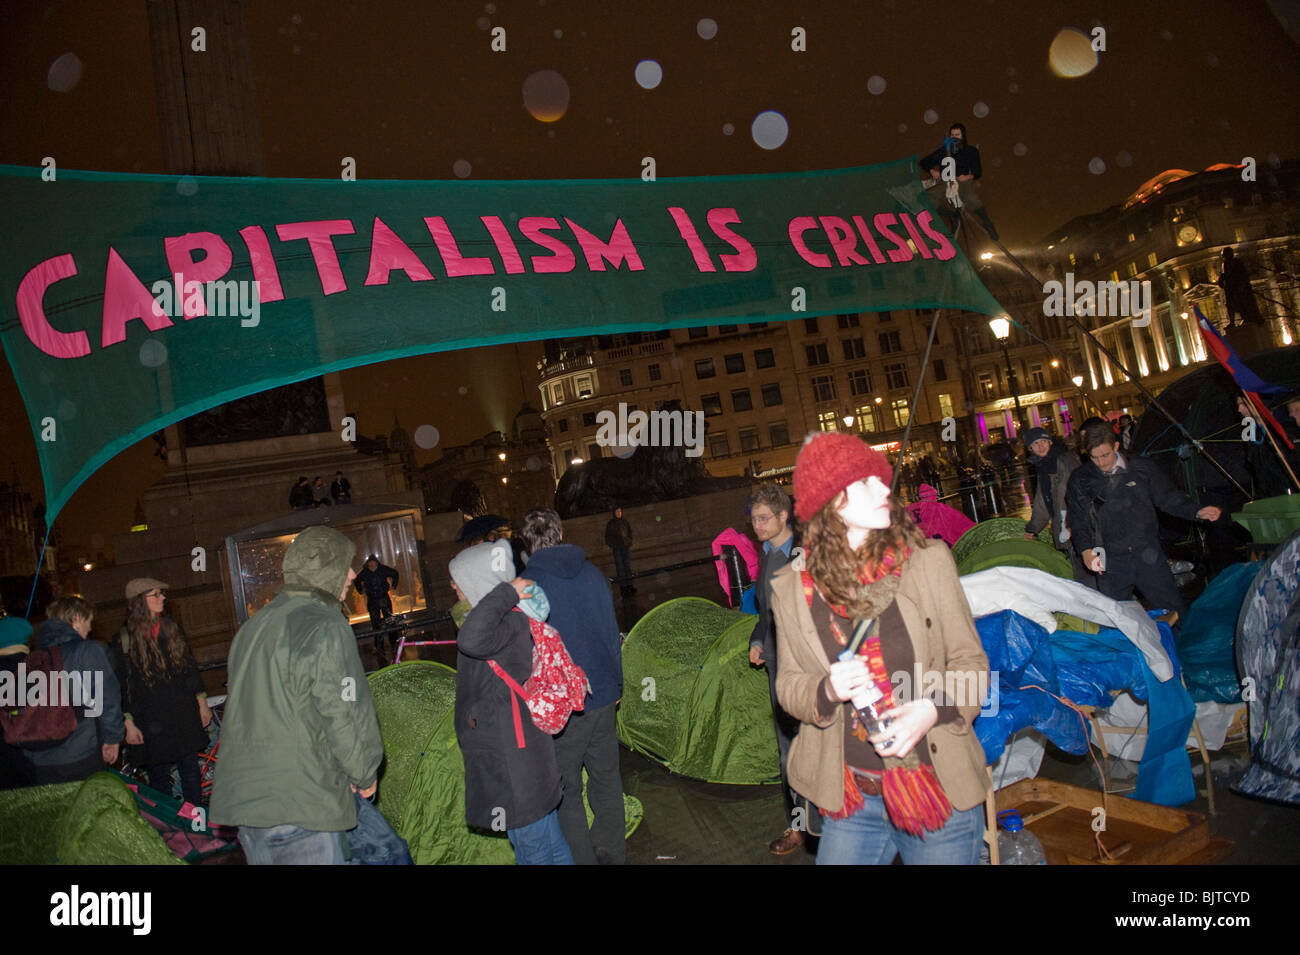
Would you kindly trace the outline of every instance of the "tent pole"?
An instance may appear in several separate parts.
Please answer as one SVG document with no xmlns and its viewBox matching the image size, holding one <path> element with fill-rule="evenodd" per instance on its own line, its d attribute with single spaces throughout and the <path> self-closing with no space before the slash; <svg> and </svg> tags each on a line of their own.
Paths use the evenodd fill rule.
<svg viewBox="0 0 1300 955">
<path fill-rule="evenodd" d="M 1289 476 L 1293 484 L 1300 490 L 1300 481 L 1287 461 L 1278 444 L 1267 421 L 1260 420 L 1259 425 L 1263 429 L 1269 440 L 1270 444 L 1277 455 L 1279 460 Z M 1259 408 L 1250 400 L 1250 396 L 1242 389 L 1241 394 L 1245 396 L 1249 406 Z"/>
<path fill-rule="evenodd" d="M 890 490 L 892 495 L 896 490 L 901 470 L 901 462 L 909 447 L 910 433 L 918 406 L 919 396 L 928 364 L 940 314 L 940 310 L 936 308 L 933 314 L 926 346 L 920 370 L 918 374 L 907 423 L 901 443 L 898 460 L 900 466 L 895 468 Z"/>
</svg>

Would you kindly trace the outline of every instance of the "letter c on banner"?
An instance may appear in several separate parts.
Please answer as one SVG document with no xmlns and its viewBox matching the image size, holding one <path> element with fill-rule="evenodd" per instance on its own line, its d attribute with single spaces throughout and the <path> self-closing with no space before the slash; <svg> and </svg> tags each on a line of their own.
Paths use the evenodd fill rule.
<svg viewBox="0 0 1300 955">
<path fill-rule="evenodd" d="M 50 325 L 43 310 L 43 295 L 53 283 L 79 274 L 72 254 L 65 254 L 47 260 L 32 268 L 20 282 L 16 298 L 17 309 L 24 332 L 30 341 L 45 354 L 62 359 L 80 358 L 89 354 L 91 350 L 88 337 L 85 332 L 60 332 Z"/>
</svg>

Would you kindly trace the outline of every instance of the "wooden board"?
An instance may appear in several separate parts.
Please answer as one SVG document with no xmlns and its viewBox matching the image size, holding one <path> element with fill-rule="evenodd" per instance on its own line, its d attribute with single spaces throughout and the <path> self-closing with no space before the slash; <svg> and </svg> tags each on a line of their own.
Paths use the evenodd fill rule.
<svg viewBox="0 0 1300 955">
<path fill-rule="evenodd" d="M 1049 864 L 1119 864 L 1128 865 L 1189 864 L 1206 862 L 1208 856 L 1221 857 L 1232 850 L 1232 842 L 1211 837 L 1203 814 L 1148 803 L 1112 794 L 1105 799 L 1105 828 L 1099 837 L 1113 858 L 1100 857 L 1093 822 L 1101 815 L 1094 811 L 1104 805 L 1102 792 L 1044 779 L 1026 779 L 1005 788 L 997 793 L 997 810 L 1016 809 L 1027 821 L 1026 828 L 1042 842 Z"/>
</svg>

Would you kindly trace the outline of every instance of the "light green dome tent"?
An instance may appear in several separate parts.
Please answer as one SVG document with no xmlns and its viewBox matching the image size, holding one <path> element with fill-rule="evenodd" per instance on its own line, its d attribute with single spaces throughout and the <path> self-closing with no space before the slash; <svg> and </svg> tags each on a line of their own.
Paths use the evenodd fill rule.
<svg viewBox="0 0 1300 955">
<path fill-rule="evenodd" d="M 464 794 L 464 765 L 454 731 L 455 670 L 439 663 L 415 660 L 375 671 L 367 678 L 374 698 L 386 755 L 376 805 L 407 843 L 416 864 L 514 864 L 514 855 L 505 833 L 493 834 L 469 828 L 465 821 Z M 642 816 L 641 803 L 625 794 L 628 834 L 633 833 Z"/>
<path fill-rule="evenodd" d="M 967 556 L 984 545 L 1001 540 L 1024 540 L 1026 521 L 1015 518 L 991 518 L 980 522 L 966 531 L 952 547 L 952 555 L 955 563 L 961 565 Z M 1050 524 L 1041 529 L 1034 539 L 1048 545 L 1052 545 Z"/>
<path fill-rule="evenodd" d="M 970 551 L 958 563 L 959 574 L 966 575 L 998 566 L 1025 567 L 1044 571 L 1064 579 L 1073 580 L 1073 572 L 1069 559 L 1053 546 L 1036 539 L 1023 539 L 1023 531 L 1020 539 L 1010 538 L 996 539 Z"/>
<path fill-rule="evenodd" d="M 624 694 L 618 713 L 618 735 L 627 746 L 658 761 L 676 773 L 713 782 L 735 784 L 756 784 L 779 779 L 779 756 L 774 728 L 767 672 L 748 664 L 748 641 L 757 617 L 725 609 L 702 598 L 686 597 L 664 602 L 642 617 L 627 638 L 623 652 Z"/>
</svg>

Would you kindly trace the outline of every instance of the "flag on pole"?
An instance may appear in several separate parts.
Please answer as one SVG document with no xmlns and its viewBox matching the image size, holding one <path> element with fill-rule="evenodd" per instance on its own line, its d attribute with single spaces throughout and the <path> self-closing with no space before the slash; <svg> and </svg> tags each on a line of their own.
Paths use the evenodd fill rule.
<svg viewBox="0 0 1300 955">
<path fill-rule="evenodd" d="M 1286 444 L 1289 449 L 1295 447 L 1282 427 L 1260 397 L 1260 393 L 1271 394 L 1285 393 L 1288 389 L 1266 382 L 1248 367 L 1241 358 L 1219 334 L 1195 304 L 1194 309 L 1202 336 L 1208 349 L 1231 375 L 1255 408 Z"/>
</svg>

